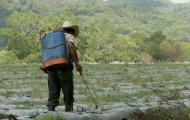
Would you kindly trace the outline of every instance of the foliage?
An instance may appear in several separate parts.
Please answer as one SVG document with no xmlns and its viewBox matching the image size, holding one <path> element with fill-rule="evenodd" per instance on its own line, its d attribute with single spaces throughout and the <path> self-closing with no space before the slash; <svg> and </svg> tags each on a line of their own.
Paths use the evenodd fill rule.
<svg viewBox="0 0 190 120">
<path fill-rule="evenodd" d="M 26 57 L 23 61 L 23 62 L 28 63 L 40 63 L 41 61 L 41 53 L 37 52 L 38 53 L 32 53 Z"/>
<path fill-rule="evenodd" d="M 149 35 L 151 36 L 144 41 L 148 43 L 148 51 L 150 54 L 151 55 L 152 55 L 155 60 L 161 60 L 160 50 L 159 49 L 160 43 L 162 43 L 162 41 L 166 40 L 166 36 L 164 35 L 163 35 L 162 31 L 158 31 L 154 32 L 152 35 Z"/>
<path fill-rule="evenodd" d="M 113 49 L 115 48 L 113 47 L 116 46 L 117 39 L 115 34 L 112 32 L 110 26 L 107 24 L 103 26 L 94 27 L 90 26 L 86 26 L 81 29 L 84 30 L 83 34 L 82 32 L 78 41 L 77 39 L 77 45 L 81 48 L 80 54 L 85 53 L 83 56 L 85 59 L 85 61 L 92 62 L 109 62 L 114 60 L 112 57 L 113 52 L 118 50 Z M 106 30 L 110 29 L 109 31 Z"/>
<path fill-rule="evenodd" d="M 80 60 L 87 62 L 93 62 L 108 63 L 114 61 L 123 61 L 127 62 L 131 61 L 138 62 L 145 62 L 145 59 L 149 62 L 153 60 L 158 61 L 162 60 L 167 61 L 185 61 L 190 59 L 188 53 L 189 52 L 188 47 L 185 43 L 189 44 L 188 42 L 190 37 L 189 32 L 189 13 L 190 9 L 189 4 L 181 4 L 177 5 L 169 2 L 170 1 L 158 0 L 112 0 L 107 1 L 101 0 L 92 1 L 94 0 L 57 0 L 53 1 L 49 0 L 40 0 L 42 1 L 32 0 L 28 1 L 22 0 L 0 0 L 0 8 L 3 12 L 0 13 L 2 22 L 0 22 L 0 27 L 4 27 L 0 31 L 0 45 L 7 50 L 13 50 L 18 58 L 30 61 L 36 61 L 33 59 L 38 58 L 36 53 L 40 54 L 40 44 L 38 31 L 45 30 L 47 34 L 52 32 L 56 28 L 62 25 L 63 21 L 67 20 L 80 26 L 80 34 L 76 41 L 76 45 L 79 47 L 79 51 Z M 170 41 L 181 41 L 179 42 L 168 42 Z M 148 60 L 144 58 L 148 56 Z"/>
<path fill-rule="evenodd" d="M 37 27 L 36 25 L 39 21 L 38 15 L 30 12 L 28 13 L 22 13 L 16 12 L 10 16 L 6 23 L 10 26 L 9 28 L 5 28 L 1 30 L 1 34 L 7 41 L 7 49 L 16 51 L 16 54 L 19 59 L 25 58 L 27 56 L 34 50 L 37 48 L 38 39 L 37 36 Z"/>
<path fill-rule="evenodd" d="M 87 0 L 57 0 L 53 1 L 49 0 L 40 0 L 42 1 L 35 0 L 31 0 L 26 2 L 22 2 L 25 0 L 15 0 L 11 3 L 6 0 L 2 0 L 0 7 L 7 8 L 10 12 L 14 11 L 25 12 L 31 11 L 38 14 L 45 15 L 57 15 L 63 11 L 67 10 L 69 17 L 77 16 L 82 18 L 82 23 L 85 24 L 90 23 L 94 18 L 98 21 L 96 24 L 102 23 L 100 24 L 108 23 L 114 26 L 113 29 L 118 33 L 127 35 L 136 31 L 143 32 L 147 34 L 151 34 L 156 31 L 161 30 L 171 39 L 188 40 L 189 34 L 188 36 L 189 17 L 188 15 L 190 10 L 189 4 L 171 4 L 169 0 L 124 0 L 126 1 L 120 0 L 110 0 L 106 2 L 102 0 L 91 1 Z M 172 34 L 176 32 L 178 34 Z"/>
<path fill-rule="evenodd" d="M 1 30 L 1 36 L 5 38 L 7 42 L 6 50 L 13 50 L 15 51 L 17 56 L 19 59 L 23 59 L 27 57 L 29 55 L 34 52 L 39 52 L 40 50 L 40 45 L 39 36 L 38 32 L 42 29 L 47 31 L 48 32 L 52 32 L 56 27 L 60 27 L 60 26 L 65 18 L 64 14 L 62 14 L 58 16 L 53 16 L 51 15 L 43 18 L 41 17 L 37 14 L 30 12 L 16 12 L 12 14 L 7 21 L 7 24 L 10 26 L 7 28 L 5 28 Z"/>
<path fill-rule="evenodd" d="M 123 35 L 119 35 L 117 39 L 116 38 L 116 42 L 114 48 L 115 50 L 113 54 L 114 58 L 114 60 L 118 61 L 122 61 L 126 62 L 133 61 L 137 62 L 138 60 L 139 50 L 138 52 L 138 47 L 135 42 L 133 42 L 130 38 L 126 37 Z"/>
<path fill-rule="evenodd" d="M 16 63 L 17 59 L 17 58 L 14 52 L 12 51 L 1 50 L 0 53 L 0 64 L 7 64 L 12 63 Z"/>
<path fill-rule="evenodd" d="M 185 42 L 180 42 L 182 47 L 181 46 L 182 52 L 182 54 L 180 56 L 180 61 L 190 61 L 190 43 L 188 42 L 189 43 Z"/>
</svg>

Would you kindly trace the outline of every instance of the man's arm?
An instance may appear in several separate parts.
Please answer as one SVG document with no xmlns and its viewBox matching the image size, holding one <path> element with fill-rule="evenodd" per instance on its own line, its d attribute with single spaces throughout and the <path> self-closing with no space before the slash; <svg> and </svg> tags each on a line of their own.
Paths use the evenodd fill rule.
<svg viewBox="0 0 190 120">
<path fill-rule="evenodd" d="M 76 68 L 77 71 L 81 73 L 82 71 L 82 66 L 80 65 L 77 53 L 76 49 L 77 50 L 76 46 L 71 42 L 68 42 L 69 54 L 73 61 L 74 61 Z"/>
</svg>

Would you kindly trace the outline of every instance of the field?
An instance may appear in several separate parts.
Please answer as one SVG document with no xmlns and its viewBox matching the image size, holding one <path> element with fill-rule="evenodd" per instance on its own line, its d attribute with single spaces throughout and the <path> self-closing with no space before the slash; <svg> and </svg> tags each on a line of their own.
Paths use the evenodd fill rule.
<svg viewBox="0 0 190 120">
<path fill-rule="evenodd" d="M 144 119 L 148 116 L 154 115 L 155 119 L 156 120 L 158 116 L 163 115 L 163 119 L 168 120 L 172 118 L 179 119 L 189 119 L 190 112 L 189 107 L 190 109 L 190 64 L 162 64 L 127 64 L 119 65 L 114 64 L 110 65 L 94 64 L 83 64 L 83 76 L 93 96 L 99 107 L 99 111 L 105 111 L 112 108 L 118 103 L 121 105 L 123 104 L 128 106 L 137 108 L 143 113 L 144 117 L 140 116 Z M 8 113 L 14 115 L 18 117 L 23 116 L 27 114 L 27 112 L 35 112 L 36 109 L 47 110 L 46 105 L 48 95 L 47 80 L 47 74 L 46 74 L 39 70 L 39 64 L 24 64 L 22 65 L 0 65 L 0 114 L 4 115 L 5 118 Z M 95 103 L 93 102 L 81 76 L 74 69 L 75 102 L 74 107 L 76 114 L 78 111 L 78 106 L 86 110 L 84 111 L 89 111 L 93 109 Z M 162 112 L 158 112 L 158 107 L 156 107 L 156 112 L 154 107 L 159 105 L 159 109 L 164 108 L 171 109 L 171 114 L 166 114 Z M 61 95 L 60 102 L 61 106 L 56 109 L 59 111 L 63 110 L 64 104 Z M 176 110 L 178 115 L 176 115 Z"/>
</svg>

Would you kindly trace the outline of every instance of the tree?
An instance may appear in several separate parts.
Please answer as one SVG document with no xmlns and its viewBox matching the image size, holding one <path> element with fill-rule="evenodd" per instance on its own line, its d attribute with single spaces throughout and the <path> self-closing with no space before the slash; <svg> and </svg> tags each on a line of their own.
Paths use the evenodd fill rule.
<svg viewBox="0 0 190 120">
<path fill-rule="evenodd" d="M 190 61 L 190 42 L 181 42 L 181 41 L 177 43 L 180 43 L 181 49 L 181 51 L 180 49 L 181 53 L 180 56 L 179 61 L 183 61 L 181 62 L 186 61 Z"/>
<path fill-rule="evenodd" d="M 164 41 L 160 44 L 159 48 L 161 59 L 165 61 L 171 61 L 169 62 L 179 61 L 181 56 L 182 56 L 183 52 L 182 50 L 182 46 L 181 42 L 172 42 Z"/>
<path fill-rule="evenodd" d="M 39 20 L 40 20 L 38 15 L 34 13 L 28 12 L 30 13 L 23 13 L 16 12 L 12 14 L 7 21 L 7 23 L 9 27 L 1 30 L 1 35 L 5 38 L 7 42 L 7 46 L 6 49 L 15 51 L 18 58 L 21 59 L 25 58 L 27 56 L 34 50 L 39 49 L 38 45 L 39 39 L 37 35 L 38 31 L 37 24 L 38 26 Z"/>
<path fill-rule="evenodd" d="M 80 53 L 83 57 L 85 61 L 92 62 L 100 62 L 104 61 L 105 62 L 109 62 L 113 60 L 112 56 L 113 50 L 114 52 L 113 46 L 114 46 L 116 42 L 115 35 L 111 30 L 111 26 L 110 25 L 98 26 L 95 27 L 95 25 L 88 25 L 90 26 L 85 26 L 81 28 L 81 33 L 78 41 L 80 41 L 76 44 L 80 47 L 81 51 Z"/>
<path fill-rule="evenodd" d="M 113 45 L 114 49 L 113 56 L 114 56 L 114 60 L 117 61 L 129 62 L 131 61 L 138 62 L 140 61 L 139 46 L 129 37 L 127 37 L 123 35 L 118 35 L 116 39 L 114 40 L 116 41 L 114 47 Z"/>
<path fill-rule="evenodd" d="M 151 35 L 149 35 L 151 36 L 144 41 L 148 43 L 147 45 L 148 49 L 148 52 L 152 55 L 154 59 L 159 61 L 160 59 L 161 61 L 161 57 L 159 49 L 160 43 L 162 43 L 162 41 L 166 40 L 166 36 L 164 35 L 163 35 L 162 31 L 157 31 L 155 32 Z"/>
<path fill-rule="evenodd" d="M 62 26 L 64 20 L 66 19 L 72 22 L 76 22 L 78 20 L 77 18 L 67 19 L 67 17 L 65 17 L 67 13 L 65 11 L 58 15 L 39 16 L 41 15 L 31 12 L 15 12 L 11 15 L 7 21 L 8 28 L 6 28 L 2 29 L 0 34 L 6 39 L 7 43 L 6 49 L 15 51 L 18 58 L 21 59 L 25 58 L 26 57 L 30 54 L 35 52 L 39 52 L 40 51 L 40 47 L 39 34 L 38 34 L 40 30 L 44 30 L 48 33 L 53 32 L 54 29 Z"/>
</svg>

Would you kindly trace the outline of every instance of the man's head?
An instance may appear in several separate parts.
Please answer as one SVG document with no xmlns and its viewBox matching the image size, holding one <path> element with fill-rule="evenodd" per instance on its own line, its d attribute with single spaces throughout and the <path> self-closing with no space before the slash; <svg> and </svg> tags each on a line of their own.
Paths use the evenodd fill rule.
<svg viewBox="0 0 190 120">
<path fill-rule="evenodd" d="M 79 33 L 79 27 L 76 25 L 72 25 L 70 22 L 66 21 L 62 24 L 64 25 L 62 26 L 64 31 L 67 33 L 69 33 L 73 35 L 75 36 L 73 37 L 77 37 Z"/>
</svg>

